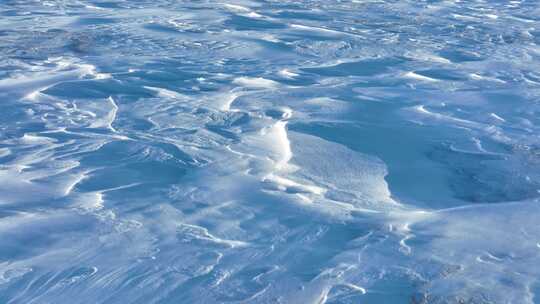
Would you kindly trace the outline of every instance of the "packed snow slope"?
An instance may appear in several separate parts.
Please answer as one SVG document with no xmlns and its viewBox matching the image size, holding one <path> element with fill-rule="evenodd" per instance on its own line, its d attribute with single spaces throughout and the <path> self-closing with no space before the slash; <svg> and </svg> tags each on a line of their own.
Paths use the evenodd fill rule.
<svg viewBox="0 0 540 304">
<path fill-rule="evenodd" d="M 236 303 L 491 304 L 540 304 L 540 1 L 303 0 L 297 1 L 257 0 L 189 1 L 173 0 L 1 0 L 0 5 L 0 304 L 157 303 Z"/>
</svg>

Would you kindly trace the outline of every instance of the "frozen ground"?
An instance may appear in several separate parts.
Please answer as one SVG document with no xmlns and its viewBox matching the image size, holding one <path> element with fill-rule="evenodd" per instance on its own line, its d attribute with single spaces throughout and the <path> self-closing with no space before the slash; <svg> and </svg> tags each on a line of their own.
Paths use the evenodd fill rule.
<svg viewBox="0 0 540 304">
<path fill-rule="evenodd" d="M 539 304 L 540 298 L 540 1 L 432 1 L 402 0 L 302 1 L 56 0 L 4 0 L 0 2 L 0 303 L 18 304 L 97 303 L 216 303 Z"/>
</svg>

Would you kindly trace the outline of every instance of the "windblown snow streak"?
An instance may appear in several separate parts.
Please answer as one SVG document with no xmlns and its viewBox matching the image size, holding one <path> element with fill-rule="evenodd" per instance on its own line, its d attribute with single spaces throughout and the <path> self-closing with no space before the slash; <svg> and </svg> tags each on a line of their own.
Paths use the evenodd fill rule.
<svg viewBox="0 0 540 304">
<path fill-rule="evenodd" d="M 0 303 L 373 303 L 509 303 L 540 304 L 540 5 L 538 1 L 254 1 L 98 0 L 26 1 L 0 1 Z"/>
</svg>

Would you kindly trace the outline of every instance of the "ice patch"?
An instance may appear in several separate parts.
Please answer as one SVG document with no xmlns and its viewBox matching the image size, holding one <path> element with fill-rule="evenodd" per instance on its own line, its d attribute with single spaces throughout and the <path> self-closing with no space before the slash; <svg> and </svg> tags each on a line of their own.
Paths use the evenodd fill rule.
<svg viewBox="0 0 540 304">
<path fill-rule="evenodd" d="M 240 5 L 226 3 L 225 6 L 226 7 L 232 10 L 242 12 L 249 12 L 252 10 L 248 8 Z"/>
<path fill-rule="evenodd" d="M 284 69 L 279 71 L 279 75 L 280 75 L 286 78 L 294 78 L 299 76 L 299 74 L 292 72 L 287 69 Z"/>
<path fill-rule="evenodd" d="M 404 74 L 404 77 L 417 80 L 431 82 L 436 82 L 439 80 L 431 78 L 426 76 L 420 75 L 413 72 L 408 72 Z"/>
<path fill-rule="evenodd" d="M 259 77 L 258 78 L 248 77 L 238 77 L 240 78 L 235 78 L 233 81 L 234 84 L 250 88 L 261 88 L 270 89 L 278 87 L 279 85 L 278 83 L 272 80 L 267 79 Z"/>
</svg>

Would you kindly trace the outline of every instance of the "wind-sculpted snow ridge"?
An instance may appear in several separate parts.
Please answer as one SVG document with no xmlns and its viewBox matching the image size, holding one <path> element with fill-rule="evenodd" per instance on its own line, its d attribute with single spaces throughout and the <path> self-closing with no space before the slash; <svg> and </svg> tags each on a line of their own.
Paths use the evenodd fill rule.
<svg viewBox="0 0 540 304">
<path fill-rule="evenodd" d="M 0 304 L 80 303 L 241 303 L 540 304 L 540 72 L 540 4 L 536 1 L 170 1 L 86 0 L 40 1 L 0 1 Z"/>
</svg>

